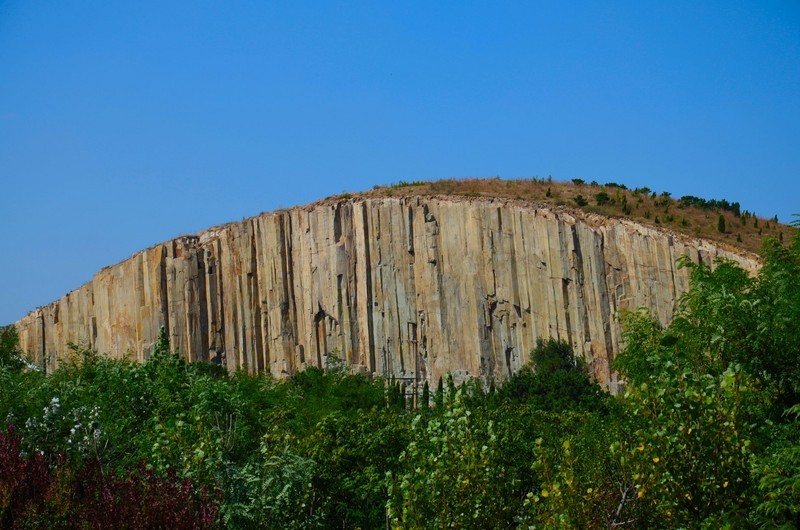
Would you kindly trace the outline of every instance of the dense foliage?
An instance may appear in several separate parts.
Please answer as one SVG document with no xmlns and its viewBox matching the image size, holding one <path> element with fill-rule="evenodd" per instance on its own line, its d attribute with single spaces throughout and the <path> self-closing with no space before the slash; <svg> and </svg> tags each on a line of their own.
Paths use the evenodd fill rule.
<svg viewBox="0 0 800 530">
<path fill-rule="evenodd" d="M 0 433 L 0 528 L 386 528 L 618 528 L 797 528 L 800 519 L 800 238 L 787 247 L 768 243 L 764 268 L 753 278 L 729 261 L 710 266 L 692 264 L 692 285 L 671 325 L 665 328 L 643 312 L 623 314 L 626 348 L 615 364 L 627 384 L 618 397 L 601 392 L 567 344 L 555 340 L 539 341 L 529 364 L 496 390 L 474 383 L 456 387 L 449 378 L 413 397 L 396 381 L 368 380 L 333 362 L 327 370 L 309 369 L 284 382 L 244 373 L 229 374 L 215 365 L 185 363 L 162 338 L 145 364 L 113 360 L 79 347 L 53 374 L 45 375 L 23 359 L 13 327 L 0 330 L 0 415 L 7 425 Z"/>
</svg>

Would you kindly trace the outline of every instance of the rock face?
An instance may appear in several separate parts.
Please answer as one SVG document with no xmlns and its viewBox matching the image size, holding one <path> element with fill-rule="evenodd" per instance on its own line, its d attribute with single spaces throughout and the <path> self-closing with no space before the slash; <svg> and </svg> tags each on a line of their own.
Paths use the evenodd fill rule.
<svg viewBox="0 0 800 530">
<path fill-rule="evenodd" d="M 628 221 L 506 201 L 414 197 L 348 200 L 269 213 L 156 245 L 96 274 L 91 282 L 16 322 L 23 348 L 51 368 L 67 355 L 69 342 L 140 360 L 146 359 L 162 325 L 168 330 L 171 342 L 185 357 L 284 376 L 308 366 L 324 366 L 332 354 L 362 372 L 433 383 L 450 371 L 457 380 L 468 377 L 502 380 L 525 363 L 538 337 L 566 339 L 586 359 L 598 381 L 613 390 L 617 382 L 608 362 L 620 351 L 621 334 L 614 315 L 621 309 L 645 308 L 667 324 L 680 296 L 688 287 L 688 272 L 675 264 L 680 255 L 708 262 L 719 256 L 734 260 L 753 272 L 759 265 L 756 258 L 720 249 L 712 243 L 671 234 Z"/>
</svg>

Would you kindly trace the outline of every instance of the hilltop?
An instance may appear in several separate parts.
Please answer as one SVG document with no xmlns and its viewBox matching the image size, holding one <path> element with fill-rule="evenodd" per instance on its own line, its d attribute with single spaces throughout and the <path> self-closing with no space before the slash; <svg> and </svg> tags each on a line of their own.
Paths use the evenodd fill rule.
<svg viewBox="0 0 800 530">
<path fill-rule="evenodd" d="M 491 198 L 515 200 L 544 205 L 555 206 L 612 217 L 624 217 L 642 224 L 705 239 L 758 254 L 762 248 L 764 238 L 771 237 L 782 241 L 787 240 L 795 228 L 777 221 L 777 216 L 771 218 L 760 216 L 741 208 L 738 202 L 732 202 L 725 199 L 706 199 L 692 196 L 674 197 L 668 192 L 659 192 L 646 187 L 630 189 L 625 184 L 588 182 L 578 179 L 567 182 L 535 177 L 530 179 L 507 180 L 498 178 L 447 179 L 434 181 L 399 182 L 388 186 L 375 186 L 371 191 L 339 194 L 318 202 L 323 203 L 352 198 L 431 196 L 446 196 L 472 198 Z M 724 221 L 724 228 L 720 222 L 720 216 Z"/>
</svg>

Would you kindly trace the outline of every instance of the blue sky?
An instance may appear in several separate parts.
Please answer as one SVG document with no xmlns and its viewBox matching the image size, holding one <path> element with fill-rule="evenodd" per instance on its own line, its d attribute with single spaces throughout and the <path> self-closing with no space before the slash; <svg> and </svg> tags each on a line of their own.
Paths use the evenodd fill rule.
<svg viewBox="0 0 800 530">
<path fill-rule="evenodd" d="M 0 1 L 0 223 L 4 236 L 0 266 L 0 323 L 9 323 L 88 281 L 95 272 L 157 242 L 258 213 L 396 181 L 475 176 L 580 178 L 741 202 L 742 208 L 789 221 L 800 208 L 800 8 L 798 1 L 636 2 L 296 2 Z"/>
</svg>

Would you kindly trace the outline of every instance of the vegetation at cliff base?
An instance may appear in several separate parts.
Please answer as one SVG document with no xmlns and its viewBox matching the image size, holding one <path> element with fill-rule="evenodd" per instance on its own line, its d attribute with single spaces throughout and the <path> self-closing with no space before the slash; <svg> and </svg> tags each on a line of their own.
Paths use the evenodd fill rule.
<svg viewBox="0 0 800 530">
<path fill-rule="evenodd" d="M 622 314 L 625 348 L 614 364 L 626 384 L 618 396 L 607 394 L 591 381 L 569 345 L 554 339 L 540 340 L 527 365 L 504 384 L 487 387 L 477 382 L 456 386 L 449 377 L 414 396 L 396 381 L 370 380 L 333 361 L 326 370 L 311 368 L 285 381 L 239 372 L 230 374 L 215 365 L 185 362 L 162 338 L 145 364 L 113 359 L 75 345 L 71 358 L 51 374 L 43 374 L 20 353 L 13 327 L 0 331 L 0 414 L 6 426 L 0 432 L 0 528 L 797 528 L 800 524 L 800 237 L 794 235 L 788 247 L 773 239 L 764 247 L 764 266 L 754 278 L 726 260 L 712 267 L 684 262 L 692 270 L 690 291 L 683 297 L 672 324 L 665 328 L 645 312 Z"/>
</svg>

